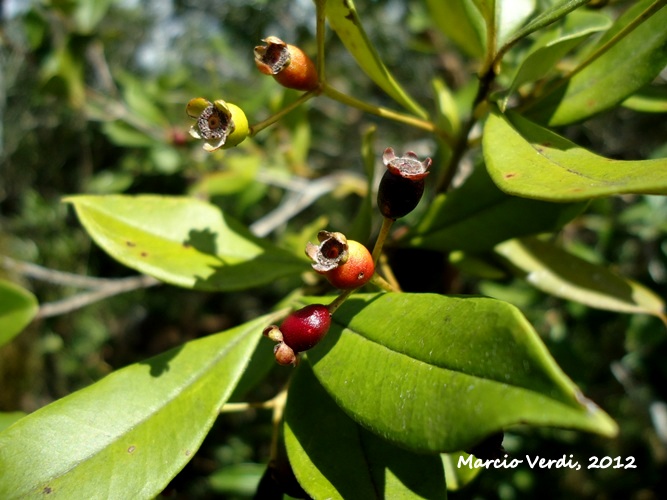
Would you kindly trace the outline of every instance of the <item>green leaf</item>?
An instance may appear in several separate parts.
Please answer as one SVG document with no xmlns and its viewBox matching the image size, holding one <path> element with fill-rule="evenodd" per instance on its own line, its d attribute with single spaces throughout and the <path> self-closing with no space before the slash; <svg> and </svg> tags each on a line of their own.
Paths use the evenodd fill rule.
<svg viewBox="0 0 667 500">
<path fill-rule="evenodd" d="M 621 277 L 602 266 L 588 262 L 548 242 L 533 238 L 524 238 L 519 240 L 512 240 L 498 245 L 495 250 L 512 269 L 515 273 L 540 290 L 562 298 L 579 302 L 591 307 L 619 312 L 653 314 L 667 324 L 664 301 L 651 291 L 638 283 Z"/>
<path fill-rule="evenodd" d="M 483 58 L 485 50 L 485 27 L 482 19 L 472 0 L 449 0 L 445 2 L 438 0 L 426 0 L 433 21 L 438 28 L 464 51 L 469 56 L 479 59 Z"/>
<path fill-rule="evenodd" d="M 631 193 L 656 194 L 667 194 L 667 158 L 651 160 L 631 161 L 614 160 L 595 155 L 564 138 L 517 115 L 511 115 L 512 123 L 506 116 L 493 112 L 487 119 L 483 136 L 483 149 L 488 171 L 498 187 L 509 194 L 538 200 L 557 201 L 575 201 L 610 195 Z"/>
<path fill-rule="evenodd" d="M 509 196 L 498 189 L 493 183 L 484 168 L 476 168 L 465 184 L 451 193 L 437 196 L 432 202 L 418 226 L 404 240 L 407 245 L 434 250 L 462 250 L 473 253 L 477 253 L 489 250 L 502 241 L 516 237 L 558 230 L 573 218 L 584 208 L 584 204 L 556 204 Z"/>
<path fill-rule="evenodd" d="M 15 412 L 0 412 L 0 431 L 1 431 L 13 424 L 27 415 L 23 412 L 17 411 Z"/>
<path fill-rule="evenodd" d="M 65 200 L 73 204 L 81 222 L 95 242 L 114 258 L 129 267 L 174 285 L 205 290 L 230 290 L 243 289 L 270 283 L 278 278 L 302 272 L 305 267 L 301 259 L 254 236 L 242 225 L 212 205 L 191 198 L 179 197 L 110 195 L 106 196 L 73 196 Z"/>
<path fill-rule="evenodd" d="M 36 299 L 31 293 L 19 286 L 4 280 L 0 280 L 0 346 L 6 344 L 24 329 L 32 320 L 35 316 L 38 310 L 38 304 Z"/>
<path fill-rule="evenodd" d="M 496 51 L 521 27 L 534 11 L 536 7 L 536 0 L 495 0 L 496 46 Z"/>
<path fill-rule="evenodd" d="M 364 30 L 354 4 L 352 0 L 327 0 L 325 4 L 325 13 L 331 27 L 335 32 L 366 74 L 395 101 L 409 111 L 422 118 L 427 118 L 427 113 L 411 98 L 394 78 L 380 58 L 375 48 Z"/>
<path fill-rule="evenodd" d="M 607 16 L 592 12 L 575 12 L 566 17 L 562 25 L 542 35 L 533 45 L 517 70 L 508 93 L 507 99 L 520 86 L 525 83 L 535 81 L 547 74 L 564 55 L 581 42 L 582 38 L 599 31 L 609 28 L 611 22 Z"/>
<path fill-rule="evenodd" d="M 490 47 L 487 39 L 487 49 L 493 53 L 487 55 L 487 60 L 493 57 L 514 32 L 518 30 L 535 9 L 536 4 L 535 0 L 473 0 L 485 22 L 486 32 L 486 38 L 490 38 L 492 43 Z"/>
<path fill-rule="evenodd" d="M 501 50 L 506 51 L 509 47 L 532 33 L 549 25 L 557 21 L 576 9 L 589 2 L 591 0 L 562 0 L 559 2 L 555 2 L 532 19 L 524 26 L 518 30 L 506 41 L 504 46 Z"/>
<path fill-rule="evenodd" d="M 443 465 L 438 454 L 418 454 L 398 447 L 378 437 L 359 426 L 340 409 L 318 382 L 307 363 L 301 363 L 291 382 L 285 412 L 285 442 L 290 462 L 301 486 L 314 498 L 385 498 L 398 499 L 425 498 L 434 499 L 447 497 Z"/>
<path fill-rule="evenodd" d="M 0 498 L 42 498 L 49 494 L 56 494 L 63 498 L 151 498 L 158 494 L 194 455 L 242 373 L 265 325 L 272 321 L 273 317 L 262 317 L 233 329 L 190 342 L 153 358 L 116 371 L 93 385 L 67 396 L 23 418 L 0 434 Z"/>
<path fill-rule="evenodd" d="M 401 446 L 418 451 L 452 452 L 468 448 L 491 434 L 518 424 L 565 427 L 611 436 L 617 433 L 616 424 L 601 410 L 585 397 L 558 367 L 534 330 L 517 308 L 505 302 L 481 297 L 452 297 L 430 294 L 387 293 L 376 295 L 355 295 L 343 304 L 333 317 L 332 327 L 322 342 L 308 352 L 308 358 L 318 379 L 327 391 L 351 418 L 378 435 Z"/>
<path fill-rule="evenodd" d="M 541 123 L 546 123 L 551 126 L 559 126 L 583 120 L 597 113 L 612 108 L 649 83 L 658 75 L 667 64 L 667 8 L 661 7 L 651 16 L 632 29 L 616 43 L 609 45 L 611 35 L 622 34 L 624 28 L 632 26 L 646 8 L 656 3 L 648 0 L 638 2 L 619 18 L 609 31 L 610 35 L 602 39 L 593 51 L 601 50 L 600 55 L 561 84 L 557 85 L 529 108 L 527 116 Z"/>
</svg>

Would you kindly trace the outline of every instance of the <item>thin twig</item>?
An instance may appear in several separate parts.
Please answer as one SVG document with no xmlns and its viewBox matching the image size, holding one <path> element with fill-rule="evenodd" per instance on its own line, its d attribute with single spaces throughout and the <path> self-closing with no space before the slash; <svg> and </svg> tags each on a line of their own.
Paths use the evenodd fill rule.
<svg viewBox="0 0 667 500">
<path fill-rule="evenodd" d="M 68 313 L 109 297 L 136 290 L 151 287 L 162 283 L 155 278 L 145 275 L 141 275 L 121 279 L 113 280 L 109 283 L 98 287 L 91 291 L 75 295 L 71 297 L 57 301 L 41 304 L 37 313 L 36 318 L 43 318 L 55 316 Z"/>
<path fill-rule="evenodd" d="M 337 172 L 312 181 L 301 178 L 294 178 L 288 183 L 282 186 L 293 191 L 276 209 L 250 225 L 250 230 L 257 236 L 262 237 L 266 236 L 298 214 L 309 206 L 322 196 L 332 191 L 341 184 L 343 180 L 360 178 L 348 172 Z"/>
<path fill-rule="evenodd" d="M 14 271 L 24 276 L 59 285 L 76 287 L 81 288 L 98 288 L 112 285 L 119 280 L 84 276 L 67 272 L 59 271 L 47 268 L 31 263 L 16 260 L 7 256 L 0 256 L 0 265 L 9 270 Z"/>
</svg>

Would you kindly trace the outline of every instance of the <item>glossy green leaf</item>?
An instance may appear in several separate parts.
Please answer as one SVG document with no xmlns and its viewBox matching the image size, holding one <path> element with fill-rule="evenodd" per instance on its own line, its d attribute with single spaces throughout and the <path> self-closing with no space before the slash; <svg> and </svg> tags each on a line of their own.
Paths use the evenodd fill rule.
<svg viewBox="0 0 667 500">
<path fill-rule="evenodd" d="M 479 59 L 483 58 L 485 49 L 485 28 L 483 20 L 480 15 L 472 0 L 449 0 L 445 3 L 441 0 L 427 0 L 429 11 L 436 26 L 460 48 L 470 56 Z"/>
<path fill-rule="evenodd" d="M 556 204 L 510 196 L 497 189 L 483 168 L 477 168 L 463 186 L 448 194 L 437 196 L 430 205 L 421 221 L 404 241 L 406 245 L 442 251 L 449 250 L 462 250 L 473 253 L 489 250 L 502 241 L 516 237 L 558 230 L 580 212 L 584 208 L 584 204 Z"/>
<path fill-rule="evenodd" d="M 51 494 L 63 498 L 154 498 L 194 455 L 242 373 L 265 325 L 273 321 L 272 317 L 262 317 L 233 329 L 190 342 L 163 354 L 114 372 L 96 383 L 55 402 L 23 418 L 0 434 L 0 498 L 43 498 Z"/>
<path fill-rule="evenodd" d="M 528 116 L 539 122 L 554 126 L 560 126 L 582 120 L 602 111 L 612 108 L 649 83 L 660 73 L 667 64 L 667 10 L 664 6 L 642 22 L 566 81 L 564 85 L 556 86 L 528 110 Z M 616 21 L 610 30 L 610 34 L 617 34 L 638 19 L 643 10 L 655 2 L 645 0 L 638 2 Z M 594 50 L 609 44 L 609 36 L 603 38 Z"/>
<path fill-rule="evenodd" d="M 314 376 L 308 363 L 301 363 L 291 382 L 285 412 L 285 441 L 290 463 L 301 486 L 314 498 L 366 499 L 375 498 L 407 499 L 416 498 L 443 499 L 447 497 L 443 465 L 438 454 L 418 454 L 398 447 L 364 429 L 347 416 L 330 397 Z"/>
<path fill-rule="evenodd" d="M 427 118 L 427 113 L 411 98 L 394 78 L 379 56 L 375 48 L 364 30 L 354 4 L 353 0 L 327 0 L 325 4 L 325 13 L 331 27 L 335 32 L 366 74 L 395 101 L 409 111 L 423 118 Z"/>
<path fill-rule="evenodd" d="M 538 200 L 559 201 L 574 201 L 625 193 L 667 194 L 667 158 L 651 160 L 633 161 L 612 160 L 592 153 L 564 138 L 517 115 L 512 115 L 512 123 L 506 116 L 493 112 L 487 120 L 483 136 L 483 147 L 487 168 L 496 185 L 509 194 Z"/>
<path fill-rule="evenodd" d="M 473 0 L 485 22 L 486 32 L 486 38 L 491 38 L 492 45 L 486 48 L 492 51 L 492 56 L 495 56 L 499 48 L 510 38 L 512 34 L 522 26 L 524 22 L 528 19 L 535 9 L 536 4 L 535 0 Z"/>
<path fill-rule="evenodd" d="M 8 342 L 18 334 L 32 321 L 38 310 L 38 304 L 36 299 L 31 293 L 19 286 L 4 280 L 0 280 L 0 346 Z"/>
<path fill-rule="evenodd" d="M 582 11 L 573 13 L 566 17 L 562 25 L 546 33 L 536 40 L 523 60 L 515 75 L 509 91 L 508 96 L 524 83 L 537 80 L 547 74 L 564 55 L 581 42 L 582 38 L 586 37 L 593 33 L 609 28 L 611 22 L 607 16 L 593 12 Z"/>
<path fill-rule="evenodd" d="M 534 238 L 524 238 L 505 242 L 497 246 L 495 250 L 518 275 L 540 290 L 565 299 L 576 301 L 595 308 L 627 313 L 643 313 L 658 316 L 667 324 L 664 301 L 651 291 L 638 283 L 622 277 L 602 266 L 588 262 L 562 249 L 551 243 Z"/>
<path fill-rule="evenodd" d="M 174 285 L 205 290 L 231 290 L 248 288 L 272 282 L 278 278 L 302 272 L 305 267 L 301 259 L 272 245 L 266 241 L 255 237 L 239 223 L 214 206 L 192 198 L 179 197 L 110 195 L 106 196 L 74 196 L 66 199 L 74 206 L 81 222 L 95 242 L 113 257 L 127 266 Z"/>
<path fill-rule="evenodd" d="M 482 297 L 452 297 L 430 294 L 388 294 L 354 295 L 335 312 L 330 331 L 320 344 L 308 352 L 308 358 L 319 381 L 351 418 L 378 435 L 409 449 L 420 451 L 450 452 L 468 448 L 489 435 L 517 424 L 564 427 L 613 436 L 617 431 L 616 423 L 584 396 L 559 368 L 531 326 L 516 307 L 504 302 Z"/>
<path fill-rule="evenodd" d="M 523 26 L 526 21 L 533 13 L 536 7 L 536 0 L 495 0 L 496 46 L 496 51 L 518 30 Z"/>
</svg>

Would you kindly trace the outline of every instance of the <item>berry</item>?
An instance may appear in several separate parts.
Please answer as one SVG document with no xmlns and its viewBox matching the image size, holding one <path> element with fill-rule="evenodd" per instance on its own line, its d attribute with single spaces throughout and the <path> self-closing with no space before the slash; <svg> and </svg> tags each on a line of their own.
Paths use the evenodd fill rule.
<svg viewBox="0 0 667 500">
<path fill-rule="evenodd" d="M 348 240 L 342 233 L 323 231 L 318 232 L 319 247 L 309 242 L 306 247 L 306 253 L 312 260 L 312 266 L 315 271 L 324 275 L 331 284 L 337 288 L 347 290 L 358 288 L 368 282 L 372 276 L 375 268 L 372 256 L 365 246 L 355 240 Z"/>
<path fill-rule="evenodd" d="M 357 288 L 367 283 L 373 275 L 375 268 L 371 254 L 365 246 L 358 242 L 353 240 L 348 240 L 348 257 L 346 262 L 325 274 L 325 276 L 330 283 L 337 288 L 344 290 Z"/>
<path fill-rule="evenodd" d="M 226 149 L 237 145 L 247 137 L 249 132 L 249 126 L 247 118 L 243 110 L 234 104 L 219 100 L 212 103 L 203 98 L 194 98 L 187 104 L 186 111 L 189 116 L 197 120 L 196 124 L 191 127 L 190 133 L 194 138 L 205 140 L 204 149 L 210 152 L 220 148 Z"/>
<path fill-rule="evenodd" d="M 274 36 L 270 36 L 263 40 L 266 45 L 254 47 L 255 64 L 262 73 L 273 76 L 275 80 L 285 87 L 297 90 L 306 91 L 315 90 L 319 84 L 319 79 L 316 68 L 312 60 L 298 47 L 288 44 Z"/>
<path fill-rule="evenodd" d="M 378 190 L 377 202 L 381 213 L 386 218 L 395 220 L 408 214 L 417 206 L 424 192 L 424 178 L 429 174 L 428 170 L 431 164 L 431 158 L 426 158 L 422 163 L 414 152 L 407 152 L 403 157 L 397 157 L 392 148 L 387 148 L 383 155 L 383 161 L 387 169 L 382 178 Z"/>
<path fill-rule="evenodd" d="M 305 351 L 316 345 L 325 335 L 328 331 L 331 323 L 331 315 L 327 307 L 321 304 L 309 305 L 290 314 L 282 323 L 280 327 L 283 338 L 283 343 L 290 347 L 296 353 Z"/>
</svg>

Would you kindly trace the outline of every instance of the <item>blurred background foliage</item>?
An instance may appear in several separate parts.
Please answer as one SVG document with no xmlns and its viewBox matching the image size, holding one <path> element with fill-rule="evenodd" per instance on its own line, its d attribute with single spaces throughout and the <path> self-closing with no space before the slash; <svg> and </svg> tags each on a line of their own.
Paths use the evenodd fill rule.
<svg viewBox="0 0 667 500">
<path fill-rule="evenodd" d="M 271 233 L 282 246 L 298 249 L 322 227 L 344 229 L 350 224 L 367 189 L 361 152 L 363 135 L 374 125 L 376 154 L 387 146 L 424 152 L 434 149 L 433 139 L 409 127 L 388 123 L 323 98 L 310 101 L 278 124 L 235 149 L 208 154 L 187 133 L 190 122 L 183 109 L 191 97 L 221 98 L 241 105 L 253 124 L 297 97 L 255 71 L 251 50 L 267 35 L 277 35 L 314 54 L 314 4 L 309 0 L 5 0 L 0 6 L 0 254 L 73 273 L 114 278 L 132 273 L 95 247 L 60 198 L 73 193 L 137 193 L 188 194 L 209 200 L 251 226 L 278 206 L 302 182 L 345 170 L 346 176 L 305 211 Z M 654 317 L 611 314 L 550 297 L 517 280 L 474 280 L 455 270 L 438 253 L 429 264 L 449 281 L 451 293 L 480 293 L 516 303 L 534 325 L 565 372 L 618 422 L 622 433 L 614 440 L 559 430 L 521 429 L 506 434 L 505 448 L 512 456 L 537 455 L 552 458 L 573 454 L 583 470 L 532 470 L 528 467 L 484 472 L 452 498 L 615 498 L 658 499 L 667 493 L 667 344 L 664 326 Z M 269 310 L 302 281 L 282 280 L 269 287 L 231 294 L 208 294 L 164 286 L 122 295 L 64 315 L 38 320 L 0 352 L 0 425 L 15 412 L 29 412 L 90 383 L 113 370 L 197 337 L 225 329 Z M 613 263 L 614 269 L 667 297 L 667 197 L 624 196 L 598 200 L 561 234 L 565 248 L 591 261 Z M 422 0 L 369 0 L 356 3 L 367 30 L 388 66 L 424 107 L 435 106 L 430 80 L 437 75 L 456 91 L 462 111 L 474 85 L 474 63 L 434 27 Z M 221 416 L 194 459 L 173 482 L 168 492 L 184 498 L 251 497 L 267 460 L 271 433 L 270 413 L 259 411 Z M 624 160 L 666 156 L 667 123 L 663 115 L 637 112 L 623 107 L 563 131 L 573 140 L 603 155 Z M 391 107 L 392 103 L 360 72 L 333 33 L 327 35 L 328 74 L 333 86 L 364 100 Z M 8 267 L 0 275 L 31 289 L 43 304 L 73 296 L 77 290 L 23 277 Z M 272 367 L 269 375 L 243 398 L 260 401 L 275 395 L 290 371 Z M 410 251 L 395 251 L 392 261 L 406 288 L 428 289 L 411 264 Z M 635 456 L 636 470 L 586 470 L 589 456 Z"/>
</svg>

